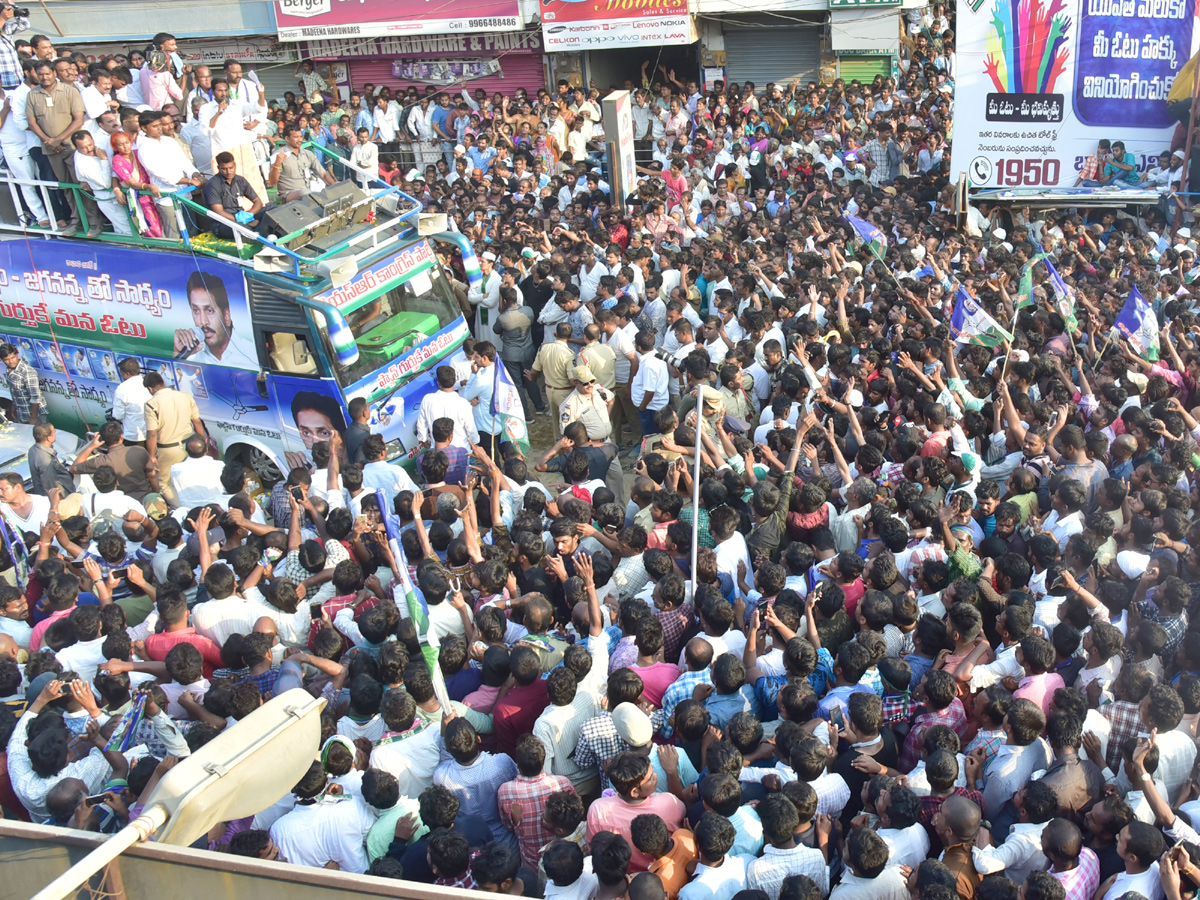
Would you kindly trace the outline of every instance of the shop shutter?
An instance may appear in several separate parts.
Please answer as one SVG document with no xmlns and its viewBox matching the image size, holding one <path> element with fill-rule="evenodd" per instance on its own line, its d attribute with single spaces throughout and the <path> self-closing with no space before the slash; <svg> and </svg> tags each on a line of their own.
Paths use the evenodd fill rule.
<svg viewBox="0 0 1200 900">
<path fill-rule="evenodd" d="M 500 56 L 501 71 L 498 75 L 467 81 L 467 89 L 472 92 L 480 87 L 490 93 L 498 91 L 511 96 L 517 88 L 524 87 L 531 96 L 545 86 L 542 54 L 510 54 Z M 390 86 L 395 93 L 396 88 L 407 89 L 409 82 L 393 77 L 391 69 L 392 59 L 353 60 L 349 63 L 352 88 L 359 89 L 366 83 Z M 424 92 L 424 83 L 415 83 L 418 90 Z M 455 85 L 452 89 L 456 92 L 461 89 L 461 85 Z"/>
<path fill-rule="evenodd" d="M 726 56 L 726 75 L 728 82 L 752 81 L 759 90 L 768 82 L 819 81 L 821 27 L 815 23 L 804 27 L 788 26 L 777 18 L 773 23 L 765 19 L 763 27 L 744 28 L 724 27 L 724 40 Z"/>
<path fill-rule="evenodd" d="M 268 103 L 272 100 L 278 100 L 282 105 L 285 92 L 290 91 L 296 93 L 298 98 L 300 92 L 297 79 L 292 77 L 294 63 L 288 63 L 284 65 L 270 64 L 263 64 L 259 66 L 249 65 L 254 69 L 265 89 L 265 93 Z"/>
<path fill-rule="evenodd" d="M 892 60 L 890 55 L 879 55 L 855 56 L 838 56 L 838 75 L 848 83 L 855 79 L 868 84 L 878 75 L 890 78 L 892 70 Z"/>
</svg>

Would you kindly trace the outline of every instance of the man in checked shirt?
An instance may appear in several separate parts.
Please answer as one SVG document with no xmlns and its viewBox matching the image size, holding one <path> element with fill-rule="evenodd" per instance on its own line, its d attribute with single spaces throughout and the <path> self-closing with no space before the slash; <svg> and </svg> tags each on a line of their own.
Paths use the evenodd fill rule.
<svg viewBox="0 0 1200 900">
<path fill-rule="evenodd" d="M 37 373 L 28 363 L 23 360 L 16 346 L 10 343 L 0 344 L 0 358 L 6 367 L 5 378 L 11 394 L 16 420 L 33 425 L 47 421 L 47 412 Z"/>
</svg>

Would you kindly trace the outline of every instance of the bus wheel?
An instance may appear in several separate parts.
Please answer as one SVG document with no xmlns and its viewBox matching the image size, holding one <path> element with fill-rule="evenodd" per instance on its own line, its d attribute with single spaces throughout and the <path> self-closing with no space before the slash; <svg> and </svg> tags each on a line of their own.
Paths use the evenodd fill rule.
<svg viewBox="0 0 1200 900">
<path fill-rule="evenodd" d="M 268 455 L 256 447 L 243 447 L 240 453 L 243 463 L 253 471 L 263 485 L 268 490 L 283 477 L 273 459 Z"/>
</svg>

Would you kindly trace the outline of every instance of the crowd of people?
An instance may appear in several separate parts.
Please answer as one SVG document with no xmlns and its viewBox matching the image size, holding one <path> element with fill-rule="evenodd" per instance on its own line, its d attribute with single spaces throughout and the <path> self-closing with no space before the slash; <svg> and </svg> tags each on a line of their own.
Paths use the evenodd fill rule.
<svg viewBox="0 0 1200 900">
<path fill-rule="evenodd" d="M 0 732 L 7 744 L 0 799 L 5 815 L 111 833 L 135 816 L 167 769 L 284 691 L 300 687 L 328 700 L 311 768 L 288 795 L 256 815 L 216 826 L 199 845 L 232 854 L 453 887 L 568 900 L 1137 900 L 1184 900 L 1200 889 L 1200 775 L 1196 770 L 1200 696 L 1200 561 L 1190 547 L 1200 541 L 1200 360 L 1192 286 L 1195 244 L 1160 208 L 1087 212 L 983 208 L 957 220 L 947 165 L 955 68 L 952 24 L 940 5 L 906 12 L 903 73 L 896 82 L 729 86 L 710 91 L 647 65 L 633 88 L 641 177 L 629 198 L 611 196 L 594 88 L 493 97 L 364 86 L 345 113 L 309 64 L 297 70 L 303 102 L 273 117 L 346 145 L 345 121 L 377 151 L 370 161 L 477 243 L 483 277 L 462 362 L 437 368 L 438 389 L 421 402 L 415 472 L 393 464 L 362 400 L 350 403 L 351 430 L 321 443 L 265 495 L 251 496 L 242 465 L 210 457 L 201 422 L 182 407 L 170 417 L 186 433 L 166 465 L 156 437 L 172 392 L 131 371 L 129 395 L 75 461 L 60 460 L 18 354 L 4 354 L 19 415 L 35 425 L 31 484 L 0 474 L 0 506 L 8 531 L 0 596 Z M 152 108 L 208 90 L 207 75 L 175 67 L 173 39 L 160 35 L 133 78 L 134 53 L 109 68 L 118 96 L 94 120 L 118 156 L 133 84 Z M 494 436 L 488 366 L 510 370 L 531 416 L 550 414 L 554 444 L 528 455 Z M 105 93 L 98 68 L 84 74 L 35 37 L 28 43 L 43 90 Z M 1155 355 L 1119 336 L 1111 326 L 1135 286 L 1162 324 Z M 950 313 L 964 293 L 1012 333 L 1004 340 L 955 341 Z M 229 150 L 230 179 L 264 160 Z M 425 618 L 439 661 L 430 668 L 420 647 Z M 868 246 L 848 215 L 877 228 L 883 240 Z M 227 89 L 258 92 L 226 66 Z"/>
</svg>

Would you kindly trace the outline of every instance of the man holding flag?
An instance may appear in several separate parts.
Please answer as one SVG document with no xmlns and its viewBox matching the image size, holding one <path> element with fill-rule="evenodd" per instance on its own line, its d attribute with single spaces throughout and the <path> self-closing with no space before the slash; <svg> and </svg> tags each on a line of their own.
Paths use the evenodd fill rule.
<svg viewBox="0 0 1200 900">
<path fill-rule="evenodd" d="M 461 394 L 472 406 L 475 424 L 479 432 L 479 444 L 492 459 L 499 450 L 499 444 L 507 440 L 517 444 L 523 454 L 529 453 L 528 435 L 523 408 L 518 392 L 506 368 L 496 364 L 496 349 L 492 343 L 484 341 L 476 344 L 473 360 L 472 374 Z"/>
<path fill-rule="evenodd" d="M 492 380 L 492 389 L 489 396 L 491 416 L 493 424 L 487 432 L 494 437 L 494 443 L 510 442 L 516 445 L 523 456 L 529 455 L 529 445 L 527 421 L 518 389 L 505 365 L 492 365 L 489 370 Z M 475 353 L 479 354 L 479 344 Z M 499 450 L 498 446 L 489 449 Z M 481 444 L 483 435 L 481 430 Z"/>
<path fill-rule="evenodd" d="M 1135 285 L 1131 289 L 1125 304 L 1115 323 L 1116 328 L 1135 353 L 1151 362 L 1158 360 L 1160 353 L 1158 321 L 1152 308 Z"/>
</svg>

